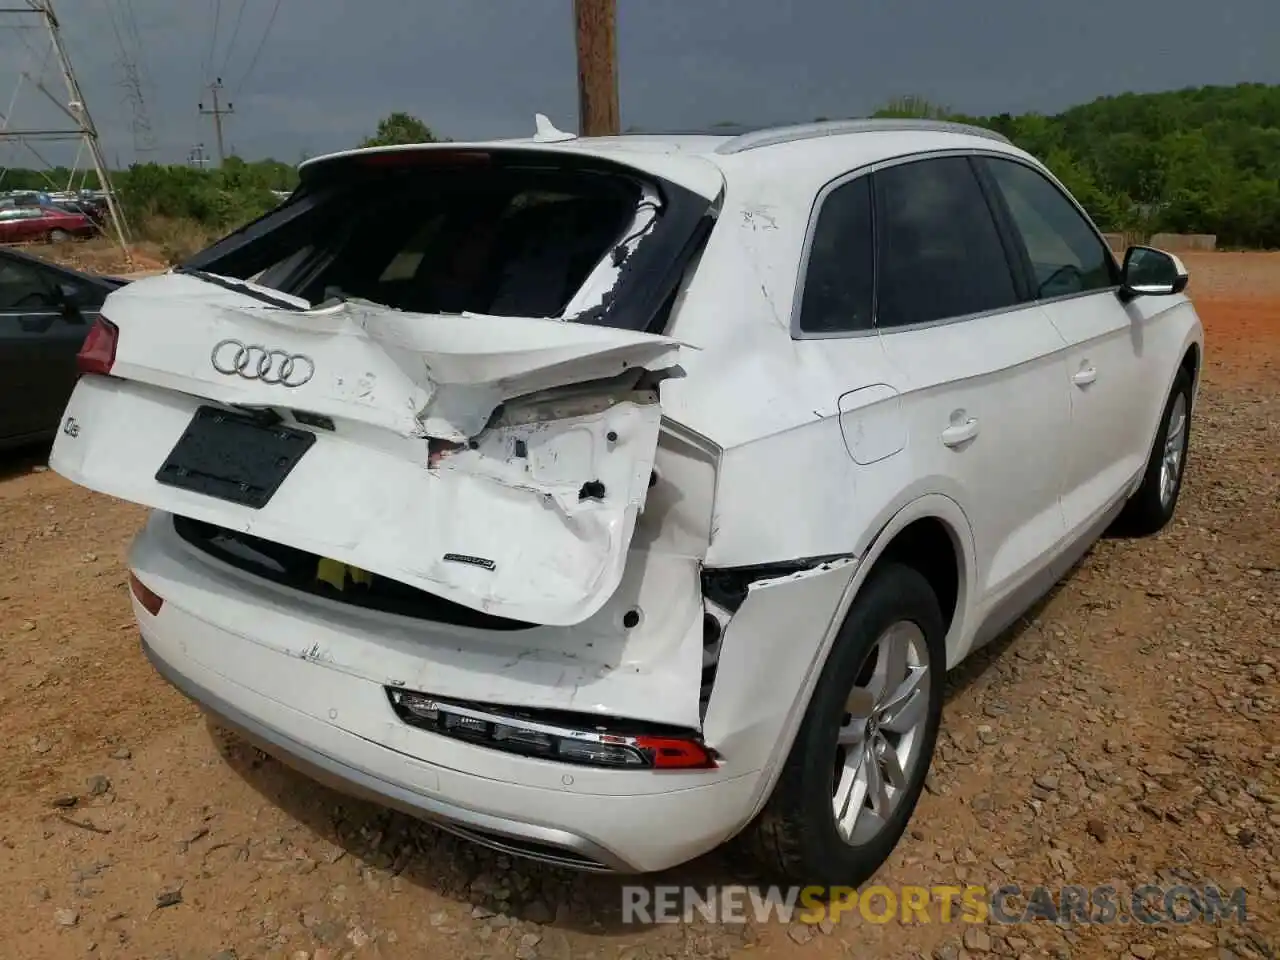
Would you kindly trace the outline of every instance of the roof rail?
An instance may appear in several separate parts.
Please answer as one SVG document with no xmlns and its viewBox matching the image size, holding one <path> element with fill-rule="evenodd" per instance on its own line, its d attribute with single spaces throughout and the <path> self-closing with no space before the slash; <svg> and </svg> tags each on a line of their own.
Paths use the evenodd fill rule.
<svg viewBox="0 0 1280 960">
<path fill-rule="evenodd" d="M 1009 143 L 1008 138 L 993 130 L 973 125 L 943 120 L 904 118 L 869 118 L 818 122 L 762 129 L 737 136 L 716 148 L 717 154 L 734 154 L 761 147 L 808 139 L 837 135 L 878 132 L 929 132 L 963 134 Z"/>
</svg>

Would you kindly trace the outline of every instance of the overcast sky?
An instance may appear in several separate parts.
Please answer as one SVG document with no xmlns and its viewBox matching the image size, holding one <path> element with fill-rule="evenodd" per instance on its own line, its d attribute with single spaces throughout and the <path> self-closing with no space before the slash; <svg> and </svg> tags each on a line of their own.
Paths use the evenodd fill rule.
<svg viewBox="0 0 1280 960">
<path fill-rule="evenodd" d="M 963 0 L 618 0 L 622 125 L 686 130 L 728 120 L 745 124 L 863 115 L 895 96 L 914 94 L 968 113 L 1054 111 L 1103 94 L 1251 81 L 1280 83 L 1280 0 Z M 248 158 L 271 156 L 287 161 L 353 145 L 393 109 L 414 113 L 442 134 L 458 139 L 532 134 L 534 112 L 546 112 L 560 128 L 576 129 L 576 81 L 571 0 L 279 0 L 275 20 L 262 43 L 276 0 L 55 0 L 72 58 L 111 161 L 135 159 L 135 140 L 120 48 L 137 64 L 156 148 L 147 158 L 181 161 L 196 142 L 214 151 L 212 122 L 196 112 L 206 83 L 221 74 L 236 113 L 225 121 L 228 147 Z M 57 113 L 28 82 L 8 109 L 21 70 L 38 73 L 47 42 L 41 32 L 10 27 L 36 19 L 0 14 L 0 108 L 17 128 L 57 124 Z M 44 83 L 61 95 L 60 79 L 49 62 Z M 0 164 L 19 160 L 12 145 L 0 145 Z"/>
</svg>

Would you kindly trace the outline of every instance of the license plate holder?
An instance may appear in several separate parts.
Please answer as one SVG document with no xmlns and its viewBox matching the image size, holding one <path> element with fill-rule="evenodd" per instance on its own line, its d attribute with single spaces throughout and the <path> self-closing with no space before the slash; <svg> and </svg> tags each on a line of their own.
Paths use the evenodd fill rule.
<svg viewBox="0 0 1280 960">
<path fill-rule="evenodd" d="M 193 492 L 258 510 L 265 506 L 316 440 L 315 434 L 279 423 L 271 424 L 259 417 L 201 405 L 156 474 L 155 480 L 164 485 Z"/>
</svg>

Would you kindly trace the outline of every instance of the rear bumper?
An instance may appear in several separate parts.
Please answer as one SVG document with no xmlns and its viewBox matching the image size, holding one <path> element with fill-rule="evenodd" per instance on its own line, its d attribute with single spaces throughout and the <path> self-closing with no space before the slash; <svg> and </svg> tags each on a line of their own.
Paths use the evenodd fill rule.
<svg viewBox="0 0 1280 960">
<path fill-rule="evenodd" d="M 647 771 L 592 768 L 505 753 L 406 725 L 393 711 L 386 692 L 407 652 L 414 651 L 419 667 L 407 677 L 410 689 L 439 678 L 438 647 L 422 639 L 392 643 L 392 623 L 382 616 L 345 619 L 342 610 L 308 611 L 277 590 L 260 594 L 247 576 L 222 571 L 189 553 L 155 521 L 135 544 L 131 565 L 138 578 L 165 601 L 155 616 L 133 601 L 146 655 L 165 678 L 222 723 L 283 762 L 340 791 L 395 808 L 489 847 L 561 866 L 593 871 L 639 873 L 669 868 L 715 848 L 748 821 L 766 773 L 758 768 L 725 767 L 707 771 Z M 477 679 L 497 683 L 515 668 L 509 656 L 489 658 Z M 288 632 L 309 638 L 302 644 L 280 640 Z M 381 621 L 385 636 L 372 630 Z"/>
<path fill-rule="evenodd" d="M 159 656 L 143 635 L 142 649 L 158 673 L 186 696 L 198 704 L 211 719 L 292 768 L 337 791 L 401 811 L 473 841 L 504 852 L 562 866 L 597 872 L 635 872 L 635 868 L 594 842 L 564 830 L 525 823 L 462 807 L 442 799 L 428 797 L 314 748 L 265 723 L 207 689 Z"/>
</svg>

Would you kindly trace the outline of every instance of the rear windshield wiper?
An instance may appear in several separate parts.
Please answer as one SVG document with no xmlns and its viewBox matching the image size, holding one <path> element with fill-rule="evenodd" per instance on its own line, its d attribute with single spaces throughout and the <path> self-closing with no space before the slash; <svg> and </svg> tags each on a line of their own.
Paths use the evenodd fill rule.
<svg viewBox="0 0 1280 960">
<path fill-rule="evenodd" d="M 272 296 L 241 282 L 228 279 L 218 275 L 197 269 L 183 266 L 175 267 L 174 272 L 193 277 L 229 290 L 247 295 L 282 309 L 294 311 L 301 311 L 308 308 L 298 306 L 296 303 Z"/>
</svg>

